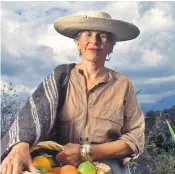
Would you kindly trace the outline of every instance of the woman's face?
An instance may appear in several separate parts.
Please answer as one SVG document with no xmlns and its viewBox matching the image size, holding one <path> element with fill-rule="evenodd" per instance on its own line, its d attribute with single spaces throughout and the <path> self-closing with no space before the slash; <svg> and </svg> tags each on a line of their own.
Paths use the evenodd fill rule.
<svg viewBox="0 0 175 174">
<path fill-rule="evenodd" d="M 83 58 L 89 61 L 93 62 L 102 61 L 104 62 L 107 55 L 108 53 L 109 55 L 112 51 L 113 46 L 112 45 L 110 41 L 109 35 L 107 32 L 97 31 L 83 31 L 77 41 L 77 47 L 81 52 L 82 58 Z"/>
</svg>

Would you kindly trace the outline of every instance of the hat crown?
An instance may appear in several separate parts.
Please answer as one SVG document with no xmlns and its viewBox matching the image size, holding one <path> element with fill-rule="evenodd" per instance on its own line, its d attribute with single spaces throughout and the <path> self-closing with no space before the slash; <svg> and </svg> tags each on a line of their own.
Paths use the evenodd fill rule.
<svg viewBox="0 0 175 174">
<path fill-rule="evenodd" d="M 84 13 L 82 14 L 88 16 L 86 17 L 91 17 L 100 18 L 111 19 L 111 17 L 108 13 L 97 11 L 91 11 L 89 12 Z"/>
</svg>

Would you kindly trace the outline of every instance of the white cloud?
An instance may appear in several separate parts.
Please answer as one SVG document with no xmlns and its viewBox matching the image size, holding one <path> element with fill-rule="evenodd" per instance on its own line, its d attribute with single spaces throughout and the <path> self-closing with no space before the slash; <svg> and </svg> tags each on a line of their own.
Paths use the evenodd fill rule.
<svg viewBox="0 0 175 174">
<path fill-rule="evenodd" d="M 152 86 L 165 83 L 169 84 L 174 82 L 174 73 L 175 71 L 173 62 L 175 61 L 174 57 L 175 53 L 174 47 L 175 39 L 175 34 L 173 34 L 173 28 L 175 31 L 175 22 L 173 14 L 172 16 L 174 2 L 154 2 L 152 6 L 143 13 L 140 13 L 140 5 L 145 6 L 144 2 L 99 2 L 95 1 L 89 2 L 55 2 L 3 2 L 2 5 L 3 10 L 2 13 L 2 50 L 8 52 L 9 58 L 13 64 L 20 62 L 20 59 L 24 59 L 23 63 L 25 68 L 25 72 L 21 72 L 21 74 L 16 76 L 9 76 L 2 74 L 4 84 L 13 80 L 16 88 L 21 92 L 31 93 L 35 87 L 35 85 L 39 83 L 42 78 L 42 71 L 35 74 L 36 70 L 43 68 L 43 72 L 46 69 L 42 66 L 48 66 L 48 70 L 51 66 L 49 62 L 54 64 L 61 63 L 78 62 L 78 52 L 75 44 L 73 40 L 60 35 L 54 30 L 52 22 L 58 17 L 69 14 L 95 10 L 107 11 L 113 18 L 125 20 L 136 24 L 141 30 L 141 34 L 136 40 L 125 42 L 117 43 L 114 49 L 111 61 L 107 64 L 111 67 L 116 67 L 131 75 L 136 74 L 133 79 L 135 86 L 143 87 L 150 90 Z M 165 90 L 161 95 L 149 93 L 145 93 L 139 96 L 142 102 L 155 102 L 164 96 L 172 95 L 173 93 L 171 88 Z M 35 58 L 41 61 L 37 64 L 35 64 Z M 155 72 L 157 69 L 157 73 L 149 73 L 153 70 Z M 32 77 L 34 81 L 27 82 Z M 22 13 L 21 15 L 17 15 L 17 11 Z M 38 67 L 42 61 L 42 65 L 38 68 Z M 166 68 L 167 74 L 164 74 Z"/>
<path fill-rule="evenodd" d="M 31 47 L 33 47 L 34 48 L 36 46 L 34 37 L 37 36 L 31 32 L 33 29 L 33 28 L 30 24 L 30 23 L 19 21 L 17 17 L 15 21 L 14 19 L 9 17 L 10 16 L 15 16 L 14 14 L 8 11 L 6 11 L 2 17 L 3 26 L 2 29 L 2 34 L 3 32 L 2 39 L 2 45 L 7 49 L 9 54 L 20 57 L 21 56 L 28 55 L 32 55 L 33 48 L 32 50 Z"/>
<path fill-rule="evenodd" d="M 174 82 L 175 84 L 175 75 L 174 75 L 167 77 L 153 78 L 147 79 L 149 80 L 142 82 L 145 84 L 158 84 L 156 85 L 163 83 Z"/>
<path fill-rule="evenodd" d="M 157 101 L 161 100 L 163 98 L 173 95 L 175 95 L 175 90 L 168 90 L 170 91 L 166 91 L 160 94 L 151 95 L 149 94 L 141 94 L 137 96 L 139 97 L 137 97 L 140 103 L 149 103 L 147 104 L 151 103 L 155 103 Z"/>
<path fill-rule="evenodd" d="M 42 45 L 48 46 L 49 47 L 53 49 L 54 54 L 53 58 L 57 60 L 61 57 L 61 61 L 63 61 L 63 62 L 68 59 L 66 57 L 70 55 L 75 56 L 76 56 L 77 52 L 78 52 L 76 48 L 76 43 L 75 45 L 74 40 L 63 36 L 56 32 L 53 26 L 53 24 L 49 25 L 48 25 L 44 31 L 40 34 L 38 39 L 37 44 Z"/>
<path fill-rule="evenodd" d="M 143 53 L 143 55 L 141 59 L 141 62 L 144 64 L 153 65 L 157 65 L 163 61 L 164 57 L 156 50 L 145 50 Z"/>
<path fill-rule="evenodd" d="M 104 11 L 106 11 L 110 14 L 111 14 L 112 17 L 116 19 L 130 21 L 128 22 L 134 23 L 138 20 L 139 16 L 139 2 L 125 2 L 127 1 L 123 2 L 122 1 L 118 2 L 112 2 L 107 5 L 105 9 L 104 7 Z"/>
<path fill-rule="evenodd" d="M 32 87 L 28 87 L 22 84 L 16 82 L 19 80 L 17 78 L 12 84 L 13 89 L 14 89 L 16 90 L 18 94 L 23 93 L 23 94 L 25 93 L 29 95 L 31 95 L 34 91 L 36 88 L 37 87 L 30 88 Z M 11 81 L 9 77 L 8 76 L 4 76 L 4 74 L 1 78 L 1 88 L 6 89 L 8 88 L 3 88 L 3 85 L 6 85 L 4 86 L 9 87 Z M 7 89 L 6 92 L 9 92 Z"/>
<path fill-rule="evenodd" d="M 137 97 L 139 101 L 139 103 L 155 103 L 157 101 L 157 97 L 155 95 L 147 94 L 142 94 Z"/>
<path fill-rule="evenodd" d="M 143 31 L 144 30 L 150 30 L 150 32 L 154 31 L 154 30 L 158 31 L 157 30 L 161 31 L 159 30 L 173 29 L 175 26 L 173 16 L 172 14 L 174 9 L 171 3 L 161 2 L 157 2 L 156 1 L 155 6 L 145 13 L 143 17 L 141 18 L 140 19 L 140 25 Z"/>
<path fill-rule="evenodd" d="M 143 84 L 142 85 L 146 87 L 145 85 L 159 85 L 167 83 L 173 83 L 173 81 L 175 85 L 175 75 L 170 75 L 172 76 L 162 77 L 158 77 L 146 79 L 144 78 L 138 78 L 133 80 L 133 81 L 135 85 L 135 86 L 139 85 Z"/>
<path fill-rule="evenodd" d="M 36 88 L 30 88 L 23 85 L 19 85 L 21 84 L 17 85 L 17 89 L 19 93 L 28 93 L 30 95 L 33 93 Z"/>
</svg>

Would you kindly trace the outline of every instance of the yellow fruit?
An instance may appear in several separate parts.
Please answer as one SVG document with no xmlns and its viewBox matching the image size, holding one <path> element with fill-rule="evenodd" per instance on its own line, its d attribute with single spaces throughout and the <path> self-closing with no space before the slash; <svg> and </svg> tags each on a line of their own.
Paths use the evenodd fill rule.
<svg viewBox="0 0 175 174">
<path fill-rule="evenodd" d="M 86 162 L 82 162 L 78 167 L 78 174 L 96 174 L 96 170 L 94 165 L 90 162 L 88 161 L 84 161 Z"/>
<path fill-rule="evenodd" d="M 44 156 L 38 156 L 34 157 L 32 161 L 33 165 L 38 166 L 44 167 L 47 171 L 48 173 L 51 169 L 51 164 L 49 160 Z"/>
</svg>

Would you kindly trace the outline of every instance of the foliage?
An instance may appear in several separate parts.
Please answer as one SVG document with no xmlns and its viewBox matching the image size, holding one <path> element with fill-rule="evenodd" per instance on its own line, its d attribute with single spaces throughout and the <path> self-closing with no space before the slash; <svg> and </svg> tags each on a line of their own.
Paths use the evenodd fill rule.
<svg viewBox="0 0 175 174">
<path fill-rule="evenodd" d="M 1 86 L 1 139 L 7 131 L 8 129 L 11 125 L 14 120 L 14 119 L 16 115 L 19 111 L 21 107 L 24 102 L 18 95 L 16 90 L 13 87 L 12 83 L 8 84 L 10 85 L 5 85 Z"/>
<path fill-rule="evenodd" d="M 158 148 L 154 145 L 148 145 L 140 156 L 135 162 L 131 162 L 130 167 L 133 174 L 165 174 L 163 173 L 170 174 L 174 174 L 175 172 L 175 151 L 167 152 Z"/>
<path fill-rule="evenodd" d="M 171 127 L 170 123 L 166 120 L 169 130 L 171 134 L 172 138 L 175 144 L 175 134 L 172 127 Z"/>
<path fill-rule="evenodd" d="M 174 105 L 171 109 L 167 110 L 168 109 L 161 111 L 149 111 L 145 120 L 146 122 L 146 131 L 145 149 L 144 151 L 139 157 L 136 161 L 130 163 L 131 171 L 131 173 L 136 174 L 174 174 L 175 172 L 175 143 L 174 143 L 167 125 L 166 118 L 168 121 L 169 126 L 171 122 L 171 130 L 173 130 L 175 125 L 174 119 L 175 113 L 175 107 Z"/>
</svg>

